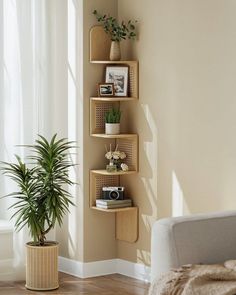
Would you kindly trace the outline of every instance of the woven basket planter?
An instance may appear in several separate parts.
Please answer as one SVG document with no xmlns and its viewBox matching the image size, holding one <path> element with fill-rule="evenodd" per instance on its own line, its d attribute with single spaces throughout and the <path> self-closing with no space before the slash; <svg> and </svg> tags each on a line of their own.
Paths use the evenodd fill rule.
<svg viewBox="0 0 236 295">
<path fill-rule="evenodd" d="M 46 242 L 44 246 L 34 246 L 32 242 L 26 243 L 26 288 L 32 290 L 53 290 L 59 288 L 58 277 L 58 243 L 54 242 Z"/>
</svg>

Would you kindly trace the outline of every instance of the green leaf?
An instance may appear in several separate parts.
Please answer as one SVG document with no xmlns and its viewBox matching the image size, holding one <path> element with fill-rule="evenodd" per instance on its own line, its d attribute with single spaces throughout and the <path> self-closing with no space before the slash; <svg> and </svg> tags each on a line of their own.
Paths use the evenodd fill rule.
<svg viewBox="0 0 236 295">
<path fill-rule="evenodd" d="M 112 109 L 105 113 L 105 122 L 108 123 L 120 123 L 121 113 L 122 112 L 118 109 L 112 108 Z"/>
<path fill-rule="evenodd" d="M 120 42 L 123 38 L 125 40 L 126 38 L 133 39 L 136 35 L 134 22 L 135 23 L 137 23 L 137 21 L 132 22 L 131 20 L 128 20 L 128 22 L 122 21 L 119 25 L 119 23 L 116 18 L 110 16 L 102 15 L 97 12 L 97 10 L 94 10 L 93 13 L 95 16 L 98 22 L 102 24 L 105 32 L 109 35 L 111 40 Z M 131 31 L 135 33 L 131 38 L 130 35 Z"/>
<path fill-rule="evenodd" d="M 63 187 L 75 184 L 69 178 L 69 168 L 76 165 L 70 161 L 69 154 L 70 150 L 75 148 L 74 142 L 68 141 L 64 138 L 58 140 L 56 133 L 49 141 L 40 134 L 34 145 L 23 146 L 29 149 L 33 153 L 28 157 L 32 162 L 29 169 L 20 157 L 16 155 L 16 163 L 0 162 L 0 169 L 4 175 L 15 181 L 19 188 L 19 192 L 14 192 L 2 197 L 13 198 L 16 200 L 10 208 L 15 209 L 12 217 L 15 221 L 15 226 L 16 230 L 20 230 L 25 226 L 29 227 L 30 234 L 35 242 L 43 244 L 45 239 L 45 235 L 54 227 L 57 222 L 61 226 L 63 217 L 69 210 L 69 206 L 75 204 L 70 200 L 73 196 Z"/>
</svg>

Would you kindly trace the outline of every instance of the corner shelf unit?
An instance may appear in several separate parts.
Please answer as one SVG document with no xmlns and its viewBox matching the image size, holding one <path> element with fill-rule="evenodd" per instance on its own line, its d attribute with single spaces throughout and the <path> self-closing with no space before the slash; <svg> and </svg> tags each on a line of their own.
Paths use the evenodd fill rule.
<svg viewBox="0 0 236 295">
<path fill-rule="evenodd" d="M 104 213 L 114 213 L 116 216 L 116 228 L 115 233 L 116 239 L 121 240 L 132 243 L 136 242 L 138 238 L 138 208 L 134 206 L 135 207 L 130 207 L 111 209 L 104 209 L 96 207 L 96 199 L 101 198 L 101 193 L 102 187 L 107 186 L 121 186 L 121 178 L 126 176 L 131 175 L 136 173 L 136 171 L 129 171 L 125 172 L 121 171 L 110 173 L 105 170 L 90 170 L 90 208 L 96 211 Z"/>
<path fill-rule="evenodd" d="M 89 205 L 92 210 L 104 213 L 114 213 L 116 218 L 116 239 L 132 243 L 136 242 L 138 238 L 138 208 L 134 206 L 130 207 L 111 209 L 102 209 L 96 207 L 96 199 L 101 198 L 102 187 L 107 186 L 118 186 L 122 185 L 122 177 L 126 177 L 130 175 L 135 175 L 138 171 L 138 135 L 136 134 L 124 133 L 116 135 L 109 135 L 105 134 L 105 120 L 104 122 L 105 113 L 110 109 L 114 107 L 119 108 L 122 102 L 131 102 L 138 101 L 138 91 L 139 87 L 138 82 L 138 61 L 108 61 L 109 57 L 110 41 L 101 26 L 94 26 L 90 32 L 90 63 L 100 65 L 104 71 L 106 65 L 114 65 L 118 66 L 125 65 L 129 67 L 128 86 L 128 97 L 122 97 L 118 96 L 110 97 L 90 97 L 90 136 L 96 138 L 112 140 L 113 148 L 118 144 L 120 150 L 126 153 L 127 157 L 122 161 L 129 166 L 129 171 L 108 172 L 102 169 L 98 170 L 90 170 L 90 196 Z"/>
</svg>

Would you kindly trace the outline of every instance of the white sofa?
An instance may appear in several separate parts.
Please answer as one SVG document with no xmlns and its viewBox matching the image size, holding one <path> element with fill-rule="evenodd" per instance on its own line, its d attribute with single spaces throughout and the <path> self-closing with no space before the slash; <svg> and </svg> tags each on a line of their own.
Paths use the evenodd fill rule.
<svg viewBox="0 0 236 295">
<path fill-rule="evenodd" d="M 185 264 L 200 263 L 208 264 L 224 262 L 225 260 L 236 259 L 236 211 L 226 211 L 226 212 L 192 215 L 192 216 L 169 218 L 159 220 L 155 222 L 152 231 L 151 254 L 151 276 L 152 280 L 158 276 L 174 267 L 178 267 Z"/>
</svg>

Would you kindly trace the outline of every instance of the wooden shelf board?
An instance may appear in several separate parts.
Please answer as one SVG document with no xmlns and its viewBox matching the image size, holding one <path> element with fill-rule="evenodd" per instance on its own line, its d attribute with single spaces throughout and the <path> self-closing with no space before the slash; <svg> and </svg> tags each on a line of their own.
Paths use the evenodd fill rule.
<svg viewBox="0 0 236 295">
<path fill-rule="evenodd" d="M 125 138 L 133 138 L 137 137 L 137 134 L 118 134 L 114 135 L 102 134 L 98 134 L 94 133 L 90 135 L 93 137 L 106 138 L 110 139 Z"/>
<path fill-rule="evenodd" d="M 112 102 L 116 102 L 129 101 L 135 101 L 138 99 L 135 97 L 127 97 L 115 96 L 113 97 L 91 97 L 91 100 L 96 101 Z"/>
<path fill-rule="evenodd" d="M 122 208 L 108 209 L 99 208 L 95 206 L 93 206 L 90 208 L 95 210 L 104 212 L 109 213 L 123 212 L 132 210 L 136 210 L 137 207 L 126 207 Z"/>
<path fill-rule="evenodd" d="M 102 175 L 107 175 L 105 176 L 112 175 L 121 175 L 119 176 L 126 175 L 135 174 L 138 172 L 133 170 L 129 171 L 124 171 L 110 172 L 105 171 L 107 170 L 100 169 L 102 170 L 91 170 L 92 173 Z"/>
<path fill-rule="evenodd" d="M 118 61 L 102 60 L 90 60 L 90 63 L 99 64 L 128 64 L 133 63 L 137 63 L 139 62 L 135 60 L 129 61 L 124 61 L 126 60 L 122 61 L 124 60 Z"/>
</svg>

